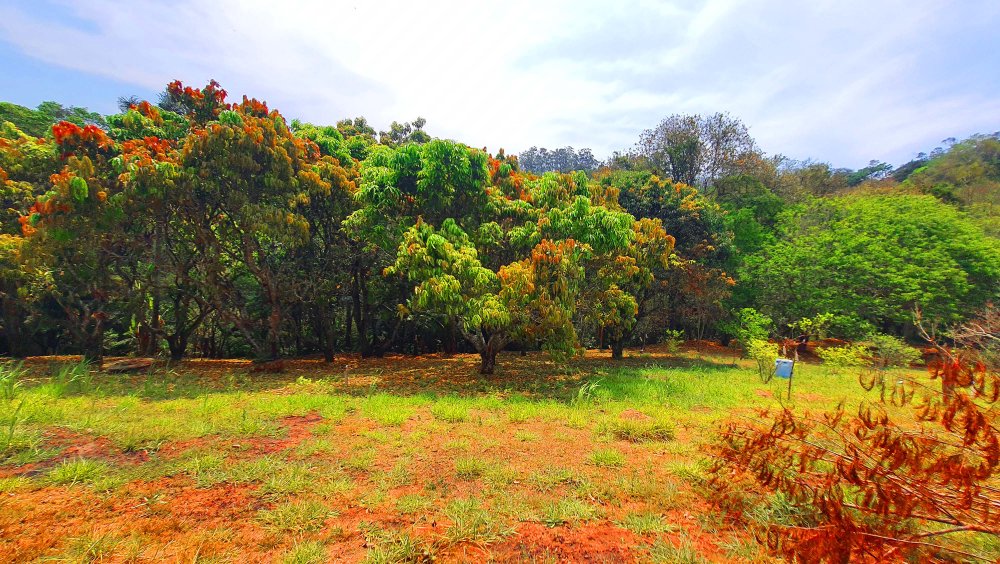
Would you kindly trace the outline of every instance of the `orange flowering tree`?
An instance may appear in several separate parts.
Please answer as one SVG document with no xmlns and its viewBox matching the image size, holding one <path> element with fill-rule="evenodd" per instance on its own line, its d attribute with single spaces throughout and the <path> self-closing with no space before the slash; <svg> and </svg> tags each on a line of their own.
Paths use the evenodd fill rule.
<svg viewBox="0 0 1000 564">
<path fill-rule="evenodd" d="M 243 336 L 257 359 L 273 359 L 281 355 L 281 332 L 286 307 L 294 297 L 289 290 L 295 272 L 294 261 L 289 260 L 292 250 L 309 244 L 309 222 L 303 212 L 313 199 L 330 193 L 330 183 L 323 177 L 320 149 L 311 141 L 294 136 L 279 113 L 270 110 L 262 103 L 244 98 L 242 103 L 226 107 L 224 92 L 211 84 L 200 92 L 171 85 L 180 100 L 191 107 L 192 130 L 181 142 L 177 162 L 181 171 L 174 184 L 179 192 L 177 214 L 190 228 L 199 252 L 198 260 L 200 292 L 213 308 Z M 262 329 L 256 321 L 262 316 L 267 321 Z"/>
<path fill-rule="evenodd" d="M 115 226 L 122 216 L 123 209 L 115 195 L 122 189 L 111 171 L 109 160 L 117 156 L 118 150 L 113 140 L 95 125 L 79 126 L 65 121 L 53 125 L 53 137 L 62 168 L 50 176 L 50 188 L 40 195 L 20 219 L 23 234 L 27 239 L 21 251 L 24 267 L 32 284 L 27 293 L 41 307 L 50 302 L 58 309 L 63 326 L 88 358 L 99 361 L 103 355 L 104 333 L 109 316 L 110 298 L 120 281 L 113 273 L 111 266 L 116 254 Z"/>
</svg>

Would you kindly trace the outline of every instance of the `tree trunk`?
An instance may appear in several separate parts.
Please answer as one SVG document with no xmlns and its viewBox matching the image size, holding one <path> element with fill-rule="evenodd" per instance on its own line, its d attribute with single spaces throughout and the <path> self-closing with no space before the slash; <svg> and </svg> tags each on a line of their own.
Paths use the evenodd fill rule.
<svg viewBox="0 0 1000 564">
<path fill-rule="evenodd" d="M 623 358 L 624 340 L 611 340 L 612 359 L 618 360 Z"/>
<path fill-rule="evenodd" d="M 358 333 L 359 350 L 362 357 L 366 357 L 370 356 L 370 346 L 367 333 L 367 325 L 362 304 L 364 296 L 362 289 L 360 266 L 356 262 L 353 269 L 351 286 L 354 318 Z"/>
<path fill-rule="evenodd" d="M 483 344 L 479 349 L 481 360 L 480 374 L 487 375 L 493 374 L 496 366 L 496 358 L 499 352 L 503 350 L 508 342 L 508 338 L 501 334 L 493 334 L 487 339 L 481 339 L 473 344 Z"/>
<path fill-rule="evenodd" d="M 444 349 L 445 354 L 449 357 L 457 353 L 457 332 L 456 321 L 454 317 L 449 317 L 446 328 L 447 334 Z"/>
<path fill-rule="evenodd" d="M 480 352 L 481 360 L 480 374 L 487 375 L 493 375 L 496 363 L 496 358 L 498 351 L 488 347 Z"/>
<path fill-rule="evenodd" d="M 184 334 L 175 334 L 175 335 L 167 337 L 169 351 L 171 361 L 177 361 L 182 360 L 185 354 L 187 346 L 188 335 Z"/>
<path fill-rule="evenodd" d="M 88 334 L 86 338 L 83 350 L 83 357 L 85 361 L 95 364 L 99 368 L 103 365 L 103 352 L 104 330 L 103 325 L 100 320 L 97 320 L 93 331 Z"/>
<path fill-rule="evenodd" d="M 271 313 L 269 317 L 269 325 L 267 338 L 270 360 L 274 360 L 278 358 L 280 353 L 280 343 L 279 338 L 280 334 L 281 314 L 280 306 L 276 303 L 271 303 Z"/>
<path fill-rule="evenodd" d="M 353 316 L 350 307 L 345 308 L 346 312 L 345 319 L 344 344 L 344 350 L 348 351 L 352 351 L 352 322 Z"/>
</svg>

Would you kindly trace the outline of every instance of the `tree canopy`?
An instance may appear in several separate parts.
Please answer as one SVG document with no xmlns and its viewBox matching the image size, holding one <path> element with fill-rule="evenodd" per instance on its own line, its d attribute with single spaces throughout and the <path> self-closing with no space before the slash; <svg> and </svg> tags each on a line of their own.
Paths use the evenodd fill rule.
<svg viewBox="0 0 1000 564">
<path fill-rule="evenodd" d="M 262 360 L 316 352 L 331 361 L 339 350 L 377 356 L 387 352 L 476 351 L 484 374 L 496 370 L 498 354 L 508 346 L 544 350 L 560 361 L 588 347 L 610 348 L 612 358 L 623 357 L 623 347 L 685 332 L 689 339 L 731 336 L 749 310 L 773 320 L 767 331 L 781 335 L 820 315 L 840 337 L 876 330 L 909 336 L 915 308 L 942 321 L 960 321 L 1000 295 L 1000 253 L 996 237 L 997 136 L 975 136 L 897 168 L 875 160 L 858 171 L 764 155 L 743 123 L 727 114 L 670 116 L 643 134 L 635 147 L 600 164 L 589 150 L 531 148 L 516 157 L 430 136 L 421 118 L 379 131 L 362 116 L 327 125 L 291 120 L 250 96 L 235 102 L 215 80 L 198 89 L 176 81 L 167 85 L 155 103 L 124 96 L 117 101 L 121 113 L 106 116 L 46 101 L 35 110 L 0 104 L 0 329 L 0 353 L 20 355 L 72 351 L 98 359 L 104 354 L 247 356 Z"/>
</svg>

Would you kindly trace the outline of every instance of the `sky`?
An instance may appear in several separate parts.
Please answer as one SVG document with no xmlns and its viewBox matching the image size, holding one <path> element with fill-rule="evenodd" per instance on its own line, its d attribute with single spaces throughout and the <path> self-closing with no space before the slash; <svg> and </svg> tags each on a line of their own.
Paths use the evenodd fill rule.
<svg viewBox="0 0 1000 564">
<path fill-rule="evenodd" d="M 429 134 L 510 153 L 533 147 L 590 147 L 599 158 L 634 146 L 640 134 L 670 115 L 727 112 L 743 121 L 764 152 L 858 169 L 874 159 L 898 165 L 950 138 L 1000 131 L 1000 2 L 993 0 L 809 0 L 711 0 L 671 2 L 566 0 L 345 2 L 332 0 L 228 0 L 118 1 L 0 0 L 0 99 L 32 107 L 47 99 L 114 114 L 119 95 L 152 99 L 174 78 L 196 87 L 214 78 L 237 100 L 244 94 L 264 100 L 288 117 L 323 125 L 363 115 L 379 130 L 393 122 L 425 117 Z"/>
</svg>

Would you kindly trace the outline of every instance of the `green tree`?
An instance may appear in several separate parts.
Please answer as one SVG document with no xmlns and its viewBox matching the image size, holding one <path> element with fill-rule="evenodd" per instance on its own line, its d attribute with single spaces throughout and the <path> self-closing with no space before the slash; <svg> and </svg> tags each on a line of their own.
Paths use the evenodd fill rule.
<svg viewBox="0 0 1000 564">
<path fill-rule="evenodd" d="M 998 296 L 1000 273 L 1000 243 L 989 237 L 963 214 L 929 196 L 895 195 L 857 195 L 816 201 L 786 218 L 781 227 L 782 238 L 759 255 L 748 258 L 740 279 L 751 286 L 760 308 L 782 325 L 826 311 L 837 316 L 832 328 L 842 336 L 857 337 L 869 332 L 872 327 L 897 334 L 911 325 L 912 310 L 919 306 L 928 316 L 947 322 L 954 322 Z"/>
<path fill-rule="evenodd" d="M 660 290 L 649 297 L 649 322 L 662 328 L 674 324 L 683 326 L 691 337 L 702 340 L 707 333 L 725 314 L 724 301 L 730 296 L 734 282 L 725 270 L 732 252 L 732 232 L 727 229 L 725 212 L 718 204 L 689 185 L 663 180 L 647 171 L 615 171 L 598 177 L 600 183 L 618 192 L 620 204 L 624 210 L 638 218 L 658 219 L 664 229 L 675 241 L 671 267 L 660 284 Z"/>
<path fill-rule="evenodd" d="M 420 314 L 442 316 L 456 320 L 463 334 L 481 356 L 480 372 L 485 375 L 494 373 L 497 355 L 513 339 L 529 339 L 542 342 L 550 352 L 568 354 L 573 351 L 576 340 L 572 319 L 578 285 L 583 273 L 579 263 L 585 251 L 572 240 L 555 243 L 544 239 L 533 249 L 531 257 L 501 267 L 498 273 L 482 266 L 470 238 L 452 219 L 446 219 L 438 230 L 420 220 L 407 231 L 399 248 L 396 262 L 386 270 L 388 275 L 401 275 L 416 284 L 406 305 L 400 311 L 405 315 Z"/>
<path fill-rule="evenodd" d="M 491 215 L 487 187 L 490 179 L 485 153 L 451 141 L 434 140 L 422 145 L 408 144 L 395 148 L 382 145 L 376 146 L 361 166 L 358 199 L 360 206 L 345 222 L 345 227 L 355 243 L 355 256 L 352 266 L 352 304 L 362 355 L 378 355 L 401 333 L 403 321 L 389 305 L 406 300 L 407 288 L 379 275 L 396 260 L 397 251 L 405 232 L 418 222 L 418 218 L 431 225 L 440 225 L 446 218 L 452 218 L 471 235 L 475 235 Z M 446 349 L 454 353 L 459 327 L 447 326 L 445 339 Z M 380 309 L 373 308 L 373 301 L 381 303 Z"/>
<path fill-rule="evenodd" d="M 41 103 L 35 110 L 7 102 L 0 102 L 0 125 L 4 122 L 10 122 L 26 134 L 35 137 L 42 137 L 51 136 L 51 127 L 61 121 L 65 121 L 83 127 L 87 125 L 105 126 L 104 118 L 98 113 L 91 112 L 87 109 L 73 106 L 65 107 L 58 103 L 50 101 Z"/>
<path fill-rule="evenodd" d="M 932 195 L 946 202 L 957 204 L 979 222 L 987 232 L 995 236 L 1000 236 L 1000 160 L 1000 134 L 987 135 L 976 135 L 956 144 L 926 161 L 908 175 L 902 185 L 903 189 L 915 189 L 923 193 Z"/>
</svg>

